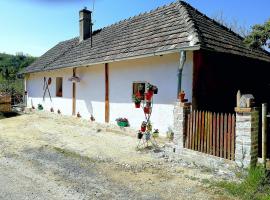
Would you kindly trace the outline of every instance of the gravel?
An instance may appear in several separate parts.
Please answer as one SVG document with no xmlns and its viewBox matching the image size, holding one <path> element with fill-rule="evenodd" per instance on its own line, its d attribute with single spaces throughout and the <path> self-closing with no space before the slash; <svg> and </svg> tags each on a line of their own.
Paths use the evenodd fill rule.
<svg viewBox="0 0 270 200">
<path fill-rule="evenodd" d="M 35 112 L 16 117 L 0 120 L 0 199 L 17 200 L 34 199 L 48 199 L 52 200 L 71 199 L 139 199 L 231 199 L 215 188 L 201 182 L 204 180 L 213 180 L 217 177 L 228 177 L 222 172 L 216 172 L 212 173 L 204 171 L 199 167 L 179 160 L 173 160 L 162 150 L 163 140 L 159 141 L 161 147 L 159 150 L 151 149 L 136 150 L 137 140 L 131 130 L 124 132 L 119 131 L 116 127 L 111 127 L 74 118 L 40 112 Z"/>
</svg>

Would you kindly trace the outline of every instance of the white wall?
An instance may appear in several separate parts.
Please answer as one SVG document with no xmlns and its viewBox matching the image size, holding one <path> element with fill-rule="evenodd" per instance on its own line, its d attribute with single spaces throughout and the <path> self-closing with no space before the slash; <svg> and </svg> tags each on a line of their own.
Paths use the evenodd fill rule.
<svg viewBox="0 0 270 200">
<path fill-rule="evenodd" d="M 143 109 L 135 109 L 132 99 L 132 85 L 133 81 L 146 81 L 158 86 L 160 92 L 154 96 L 154 102 L 152 118 L 153 128 L 157 128 L 165 134 L 169 127 L 173 125 L 173 109 L 177 96 L 177 82 L 179 59 L 179 54 L 174 54 L 167 55 L 110 63 L 109 64 L 109 75 L 110 123 L 116 123 L 115 119 L 119 117 L 125 117 L 129 119 L 130 123 L 133 128 L 139 129 L 141 123 L 144 119 Z M 31 74 L 27 81 L 28 101 L 28 106 L 30 106 L 32 101 L 35 107 L 40 103 L 49 111 L 52 106 L 56 112 L 59 108 L 64 115 L 72 115 L 72 84 L 68 79 L 72 74 L 72 69 L 66 69 L 64 70 L 57 70 L 49 72 Z M 81 78 L 81 82 L 77 84 L 76 105 L 76 112 L 80 112 L 83 118 L 89 119 L 91 114 L 95 117 L 97 122 L 104 122 L 105 118 L 105 69 L 104 65 L 96 65 L 77 69 L 77 75 Z M 188 99 L 192 100 L 193 53 L 189 51 L 183 71 L 182 88 L 186 93 Z M 52 95 L 52 103 L 48 97 L 48 93 L 44 103 L 42 99 L 43 93 L 43 76 L 52 77 L 52 85 L 49 87 Z M 63 77 L 63 97 L 55 97 L 55 77 Z"/>
<path fill-rule="evenodd" d="M 132 102 L 132 85 L 133 81 L 146 81 L 157 86 L 159 90 L 158 94 L 154 96 L 154 102 L 151 120 L 153 124 L 153 128 L 157 128 L 164 133 L 168 130 L 168 127 L 172 127 L 173 123 L 173 112 L 174 104 L 177 98 L 177 89 L 178 83 L 177 81 L 179 61 L 179 54 L 170 54 L 168 55 L 151 57 L 143 59 L 139 59 L 131 61 L 117 62 L 109 64 L 110 102 L 110 120 L 113 124 L 116 118 L 120 117 L 124 117 L 128 118 L 132 127 L 139 129 L 141 123 L 144 119 L 144 114 L 142 109 L 135 109 L 134 105 Z M 192 76 L 193 72 L 192 68 L 193 58 L 191 52 L 187 54 L 187 61 L 184 67 L 183 72 L 182 88 L 187 94 L 187 98 L 192 99 Z"/>
<path fill-rule="evenodd" d="M 28 96 L 27 101 L 28 107 L 32 107 L 32 103 L 36 109 L 37 108 L 38 104 L 42 104 L 43 106 L 46 110 L 50 110 L 52 106 L 56 112 L 59 108 L 60 109 L 61 113 L 65 115 L 68 115 L 72 114 L 72 84 L 68 79 L 72 74 L 72 69 L 66 69 L 62 70 L 58 70 L 47 72 L 38 73 L 30 74 L 30 75 L 27 80 L 27 88 Z M 46 97 L 44 102 L 43 100 L 43 96 L 44 92 L 43 87 L 44 81 L 44 77 L 48 78 L 50 77 L 52 78 L 52 82 L 49 88 L 52 99 L 52 102 L 49 97 L 48 90 L 46 93 Z M 63 77 L 63 97 L 56 97 L 56 77 Z"/>
</svg>

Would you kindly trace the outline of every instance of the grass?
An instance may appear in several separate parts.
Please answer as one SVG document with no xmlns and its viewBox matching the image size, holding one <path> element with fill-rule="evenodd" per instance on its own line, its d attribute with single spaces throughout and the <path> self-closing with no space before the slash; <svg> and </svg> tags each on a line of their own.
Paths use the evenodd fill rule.
<svg viewBox="0 0 270 200">
<path fill-rule="evenodd" d="M 232 195 L 241 199 L 248 200 L 270 200 L 270 174 L 262 167 L 256 167 L 250 169 L 248 174 L 241 183 L 231 182 L 226 181 L 218 182 L 216 186 L 224 188 L 228 193 Z"/>
</svg>

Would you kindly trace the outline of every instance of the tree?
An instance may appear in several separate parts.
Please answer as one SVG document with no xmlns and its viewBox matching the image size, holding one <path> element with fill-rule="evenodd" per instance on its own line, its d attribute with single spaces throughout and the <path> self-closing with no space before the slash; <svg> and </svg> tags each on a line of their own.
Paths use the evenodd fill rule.
<svg viewBox="0 0 270 200">
<path fill-rule="evenodd" d="M 245 24 L 240 24 L 237 19 L 229 19 L 225 17 L 222 11 L 220 11 L 212 16 L 213 19 L 224 26 L 230 29 L 234 32 L 245 38 L 246 36 L 250 34 L 250 31 Z"/>
<path fill-rule="evenodd" d="M 252 27 L 252 31 L 250 33 L 245 39 L 245 43 L 250 47 L 255 48 L 259 48 L 263 47 L 270 48 L 270 19 L 263 24 L 262 25 L 258 24 L 257 24 Z"/>
</svg>

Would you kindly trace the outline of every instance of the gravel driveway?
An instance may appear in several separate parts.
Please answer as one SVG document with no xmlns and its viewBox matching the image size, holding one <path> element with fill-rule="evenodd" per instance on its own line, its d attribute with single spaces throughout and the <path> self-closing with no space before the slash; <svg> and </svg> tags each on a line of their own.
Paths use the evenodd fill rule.
<svg viewBox="0 0 270 200">
<path fill-rule="evenodd" d="M 171 162 L 161 154 L 157 154 L 150 150 L 136 151 L 137 140 L 132 134 L 108 131 L 105 126 L 95 123 L 90 123 L 84 120 L 41 112 L 35 112 L 19 116 L 0 120 L 0 199 L 14 200 L 37 199 L 69 199 L 157 199 L 228 199 L 228 197 L 222 196 L 222 192 L 208 185 L 213 177 L 209 172 Z"/>
</svg>

